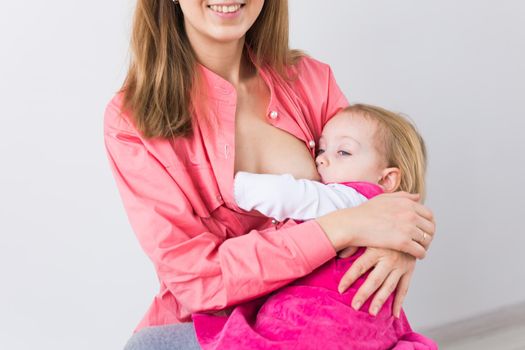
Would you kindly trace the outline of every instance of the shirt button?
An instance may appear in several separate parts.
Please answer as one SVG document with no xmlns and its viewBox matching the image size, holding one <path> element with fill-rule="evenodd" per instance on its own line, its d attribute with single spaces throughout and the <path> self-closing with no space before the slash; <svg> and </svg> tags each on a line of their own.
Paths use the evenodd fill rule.
<svg viewBox="0 0 525 350">
<path fill-rule="evenodd" d="M 221 195 L 217 195 L 216 199 L 219 201 L 222 201 L 222 196 Z"/>
<path fill-rule="evenodd" d="M 316 144 L 314 140 L 310 140 L 309 143 L 310 148 L 314 148 Z"/>
<path fill-rule="evenodd" d="M 276 111 L 271 111 L 270 114 L 270 118 L 272 119 L 276 119 L 278 116 L 278 112 Z"/>
<path fill-rule="evenodd" d="M 272 219 L 272 224 L 275 225 L 279 222 L 275 219 Z"/>
</svg>

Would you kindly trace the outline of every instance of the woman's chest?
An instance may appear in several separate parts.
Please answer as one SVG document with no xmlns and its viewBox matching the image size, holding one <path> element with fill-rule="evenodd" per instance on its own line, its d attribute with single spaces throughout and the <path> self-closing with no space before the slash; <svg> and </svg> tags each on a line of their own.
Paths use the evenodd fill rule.
<svg viewBox="0 0 525 350">
<path fill-rule="evenodd" d="M 317 174 L 313 160 L 318 127 L 307 120 L 315 119 L 315 115 L 308 115 L 308 109 L 303 108 L 287 95 L 278 91 L 269 96 L 264 94 L 252 96 L 246 99 L 240 93 L 235 100 L 224 99 L 220 101 L 210 100 L 210 117 L 218 121 L 218 124 L 197 123 L 191 137 L 171 140 L 170 150 L 161 153 L 170 154 L 167 169 L 179 186 L 197 215 L 206 220 L 211 219 L 225 223 L 232 220 L 239 224 L 228 227 L 238 226 L 238 232 L 229 233 L 235 235 L 260 225 L 262 221 L 260 215 L 248 219 L 245 215 L 254 216 L 254 213 L 245 213 L 235 204 L 233 187 L 235 172 L 240 170 L 261 173 L 289 173 L 301 178 L 315 178 Z"/>
<path fill-rule="evenodd" d="M 237 119 L 235 134 L 235 173 L 238 171 L 244 171 L 256 173 L 271 173 L 276 174 L 291 173 L 300 178 L 308 178 L 316 175 L 311 151 L 301 138 L 301 133 L 297 136 L 287 131 L 271 124 L 247 112 L 243 117 Z M 294 129 L 292 125 L 289 126 Z"/>
<path fill-rule="evenodd" d="M 303 112 L 298 106 L 294 106 L 293 101 L 284 98 L 280 100 L 272 97 L 269 90 L 264 87 L 252 90 L 248 93 L 238 92 L 235 114 L 234 151 L 234 174 L 238 171 L 244 171 L 256 173 L 272 173 L 276 174 L 289 173 L 301 178 L 315 178 L 317 174 L 313 160 L 313 151 L 315 147 L 315 142 L 313 134 L 308 124 L 304 122 Z"/>
</svg>

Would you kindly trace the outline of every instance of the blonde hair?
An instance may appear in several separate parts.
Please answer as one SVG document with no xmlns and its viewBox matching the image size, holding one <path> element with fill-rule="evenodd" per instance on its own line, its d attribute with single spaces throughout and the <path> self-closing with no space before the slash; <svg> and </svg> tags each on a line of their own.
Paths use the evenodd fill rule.
<svg viewBox="0 0 525 350">
<path fill-rule="evenodd" d="M 385 156 L 388 167 L 395 167 L 401 170 L 401 180 L 398 190 L 413 193 L 420 193 L 422 203 L 426 196 L 426 189 L 425 180 L 427 160 L 427 153 L 424 141 L 414 125 L 406 118 L 399 114 L 390 111 L 380 107 L 363 104 L 354 104 L 344 109 L 345 112 L 351 112 L 356 113 L 370 120 L 377 122 L 378 128 L 375 136 L 376 146 L 379 152 Z"/>
<path fill-rule="evenodd" d="M 134 15 L 130 45 L 131 55 L 128 72 L 120 92 L 124 94 L 123 109 L 129 111 L 136 127 L 145 138 L 160 137 L 165 138 L 192 135 L 192 116 L 196 108 L 206 109 L 195 105 L 193 96 L 198 96 L 201 85 L 196 66 L 197 60 L 185 31 L 183 14 L 179 5 L 170 0 L 138 0 Z M 295 64 L 302 53 L 288 48 L 288 0 L 266 0 L 259 16 L 245 36 L 246 47 L 253 51 L 255 62 L 259 65 L 267 65 L 285 78 L 285 67 Z"/>
</svg>

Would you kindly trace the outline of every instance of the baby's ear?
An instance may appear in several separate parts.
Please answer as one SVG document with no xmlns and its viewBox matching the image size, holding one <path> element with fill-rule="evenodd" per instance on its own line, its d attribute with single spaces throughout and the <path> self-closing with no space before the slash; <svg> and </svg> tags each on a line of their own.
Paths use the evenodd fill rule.
<svg viewBox="0 0 525 350">
<path fill-rule="evenodd" d="M 383 189 L 385 193 L 395 192 L 398 188 L 400 184 L 401 180 L 401 173 L 400 169 L 395 167 L 386 168 L 382 171 L 382 175 L 378 182 Z"/>
</svg>

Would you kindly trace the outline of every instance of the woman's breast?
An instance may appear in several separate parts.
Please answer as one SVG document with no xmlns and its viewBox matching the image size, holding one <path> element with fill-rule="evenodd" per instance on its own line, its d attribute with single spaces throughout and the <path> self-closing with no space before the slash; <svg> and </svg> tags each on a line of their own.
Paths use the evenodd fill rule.
<svg viewBox="0 0 525 350">
<path fill-rule="evenodd" d="M 319 176 L 316 169 L 315 164 L 309 149 L 305 146 L 304 142 L 287 132 L 271 125 L 259 119 L 254 118 L 248 123 L 242 123 L 236 127 L 235 164 L 235 172 L 240 171 L 244 171 L 256 173 L 275 174 L 282 174 L 287 173 L 291 174 L 296 178 L 319 180 Z"/>
</svg>

